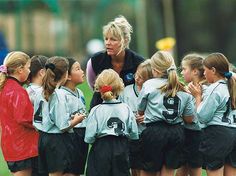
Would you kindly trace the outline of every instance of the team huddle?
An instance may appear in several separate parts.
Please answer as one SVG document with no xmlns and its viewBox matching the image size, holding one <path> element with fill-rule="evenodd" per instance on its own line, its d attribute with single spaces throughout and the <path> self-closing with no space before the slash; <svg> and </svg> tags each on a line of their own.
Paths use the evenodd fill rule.
<svg viewBox="0 0 236 176">
<path fill-rule="evenodd" d="M 23 52 L 15 51 L 8 54 L 0 68 L 0 99 L 1 145 L 3 154 L 9 169 L 14 175 L 21 174 L 27 176 L 34 175 L 69 176 L 86 174 L 88 176 L 171 176 L 175 175 L 180 176 L 200 176 L 204 167 L 208 176 L 234 176 L 236 171 L 236 80 L 233 67 L 222 53 L 212 53 L 204 58 L 197 54 L 188 54 L 181 61 L 182 74 L 185 84 L 180 80 L 173 56 L 168 51 L 158 51 L 149 59 L 144 60 L 141 56 L 127 48 L 129 41 L 124 38 L 132 29 L 124 17 L 119 17 L 104 27 L 104 38 L 107 50 L 97 53 L 88 61 L 87 68 L 88 83 L 94 91 L 90 109 L 87 113 L 85 102 L 86 95 L 76 86 L 84 82 L 85 76 L 79 62 L 72 58 L 56 56 L 48 58 L 41 55 L 36 55 L 31 58 Z M 125 58 L 124 64 L 114 62 L 113 57 Z M 126 26 L 128 31 L 122 33 L 119 29 L 120 25 Z"/>
</svg>

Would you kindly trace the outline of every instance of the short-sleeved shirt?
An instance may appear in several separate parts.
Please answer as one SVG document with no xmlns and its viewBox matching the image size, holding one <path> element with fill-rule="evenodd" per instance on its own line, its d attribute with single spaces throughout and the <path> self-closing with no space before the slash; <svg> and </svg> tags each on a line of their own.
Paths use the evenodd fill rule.
<svg viewBox="0 0 236 176">
<path fill-rule="evenodd" d="M 26 89 L 27 93 L 28 92 L 30 100 L 32 103 L 33 104 L 34 104 L 34 100 L 36 99 L 37 92 L 42 92 L 42 86 L 37 85 L 32 83 L 30 83 L 28 87 Z"/>
<path fill-rule="evenodd" d="M 230 104 L 230 97 L 227 85 L 227 81 L 225 80 L 220 80 L 208 86 L 205 92 L 205 94 L 202 101 L 197 109 L 197 115 L 200 122 L 205 125 L 204 128 L 210 125 L 216 125 L 229 126 L 230 122 L 228 116 L 228 111 Z"/>
<path fill-rule="evenodd" d="M 110 135 L 116 136 L 120 136 L 124 137 L 125 136 L 131 139 L 138 139 L 138 129 L 134 114 L 127 104 L 121 102 L 117 100 L 112 100 L 108 101 L 105 101 L 101 104 L 94 107 L 89 114 L 87 124 L 86 130 L 85 137 L 84 141 L 87 143 L 94 143 L 97 137 L 98 138 L 99 138 Z"/>
<path fill-rule="evenodd" d="M 134 84 L 126 86 L 121 94 L 120 93 L 119 99 L 123 102 L 127 104 L 128 104 L 128 105 L 132 110 L 135 115 L 137 114 L 137 103 L 139 92 L 137 89 L 137 88 L 136 84 Z M 139 132 L 140 135 L 142 131 L 146 128 L 145 125 L 146 124 L 138 124 L 138 128 Z"/>
<path fill-rule="evenodd" d="M 66 87 L 62 86 L 61 89 L 64 90 L 64 91 L 66 98 L 68 108 L 70 116 L 71 116 L 77 113 L 82 114 L 87 114 L 86 108 L 84 95 L 82 91 L 79 89 L 77 87 L 75 91 L 73 91 Z M 83 122 L 78 124 L 74 127 L 77 128 L 82 127 L 86 127 L 86 123 L 87 119 L 86 119 L 82 121 Z"/>
<path fill-rule="evenodd" d="M 175 124 L 182 123 L 183 121 L 182 117 L 187 116 L 194 116 L 195 110 L 193 96 L 188 93 L 182 91 L 178 91 L 175 97 L 167 97 L 164 92 L 163 94 L 159 88 L 167 83 L 167 79 L 158 78 L 154 78 L 149 80 L 148 80 L 144 83 L 138 99 L 138 110 L 140 111 L 144 111 L 144 123 L 151 123 L 159 121 L 164 121 L 170 124 Z"/>
<path fill-rule="evenodd" d="M 39 112 L 41 117 L 41 123 L 39 119 L 38 125 L 35 125 L 36 128 L 47 133 L 63 133 L 65 129 L 66 130 L 69 131 L 67 132 L 73 133 L 73 129 L 71 129 L 67 130 L 70 126 L 70 121 L 72 117 L 70 113 L 69 109 L 67 105 L 67 101 L 64 90 L 60 89 L 61 88 L 56 88 L 52 95 L 49 97 L 49 101 L 46 101 L 42 93 L 38 94 L 34 104 L 35 111 L 34 109 L 34 124 L 37 112 Z"/>
<path fill-rule="evenodd" d="M 32 124 L 33 114 L 33 107 L 28 95 L 26 91 L 15 78 L 9 77 L 6 81 L 4 86 L 0 94 L 0 116 L 2 131 L 2 135 L 1 137 L 2 141 L 1 145 L 3 154 L 6 161 L 17 161 L 27 159 L 38 155 L 38 134 Z"/>
</svg>

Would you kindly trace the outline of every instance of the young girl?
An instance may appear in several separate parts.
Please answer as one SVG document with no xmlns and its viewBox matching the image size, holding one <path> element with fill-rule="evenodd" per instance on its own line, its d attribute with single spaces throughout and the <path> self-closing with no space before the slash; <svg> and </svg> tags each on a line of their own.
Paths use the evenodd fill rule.
<svg viewBox="0 0 236 176">
<path fill-rule="evenodd" d="M 26 90 L 22 87 L 22 83 L 26 81 L 28 76 L 30 72 L 30 59 L 28 55 L 22 52 L 15 51 L 8 54 L 4 60 L 4 64 L 0 66 L 0 116 L 2 131 L 1 140 L 2 138 L 2 150 L 4 157 L 7 162 L 8 167 L 13 174 L 14 175 L 19 175 L 30 176 L 32 172 L 32 168 L 34 167 L 35 160 L 37 160 L 38 152 L 37 148 L 38 144 L 38 134 L 34 128 L 32 124 L 33 108 Z"/>
<path fill-rule="evenodd" d="M 87 115 L 84 96 L 81 90 L 76 87 L 79 84 L 83 83 L 84 79 L 84 73 L 79 63 L 75 59 L 71 58 L 67 58 L 67 59 L 69 63 L 69 68 L 68 77 L 66 82 L 64 86 L 61 87 L 62 91 L 63 89 L 67 100 L 67 104 L 69 113 L 72 115 L 76 113 L 83 114 Z M 87 157 L 88 149 L 88 144 L 84 142 L 84 140 L 85 130 L 86 124 L 85 119 L 83 122 L 77 125 L 73 128 L 74 133 L 72 135 L 74 147 L 74 155 L 75 161 L 73 162 L 72 169 L 71 173 L 73 173 L 77 175 L 84 174 L 85 165 Z"/>
<path fill-rule="evenodd" d="M 130 85 L 124 88 L 124 90 L 119 97 L 122 102 L 127 103 L 134 113 L 135 114 L 137 114 L 137 104 L 138 96 L 144 82 L 149 79 L 152 78 L 152 73 L 151 68 L 150 59 L 148 59 L 139 65 L 135 74 L 135 84 Z M 142 165 L 141 152 L 142 154 L 140 140 L 131 140 L 129 145 L 130 153 L 129 157 L 130 161 L 130 165 L 132 173 L 132 176 L 139 176 L 140 174 L 140 170 L 142 167 Z M 141 132 L 145 129 L 145 125 L 141 122 L 143 122 L 143 116 L 136 116 L 136 120 L 138 124 L 139 135 L 140 137 Z"/>
<path fill-rule="evenodd" d="M 41 172 L 48 173 L 53 176 L 60 176 L 65 173 L 69 173 L 72 166 L 74 152 L 72 142 L 69 133 L 73 132 L 72 128 L 79 123 L 84 119 L 84 115 L 76 113 L 71 117 L 68 110 L 67 101 L 64 91 L 60 89 L 60 86 L 64 84 L 67 79 L 68 73 L 68 63 L 66 59 L 62 57 L 56 56 L 48 59 L 45 66 L 46 72 L 44 77 L 42 86 L 43 88 L 43 92 L 37 95 L 34 104 L 35 111 L 34 117 L 34 121 L 39 124 L 35 127 L 40 131 L 39 142 L 39 168 Z"/>
<path fill-rule="evenodd" d="M 181 124 L 183 120 L 187 123 L 192 123 L 194 112 L 194 107 L 193 98 L 190 94 L 186 92 L 185 87 L 178 81 L 178 77 L 176 71 L 176 67 L 173 58 L 170 53 L 162 51 L 157 51 L 151 58 L 151 65 L 154 78 L 146 81 L 143 86 L 138 99 L 138 112 L 141 116 L 144 114 L 144 122 L 147 128 L 142 132 L 141 137 L 143 152 L 143 169 L 141 172 L 141 176 L 155 176 L 159 175 L 164 176 L 174 176 L 174 169 L 178 169 L 181 157 L 181 149 L 184 143 L 184 131 Z"/>
<path fill-rule="evenodd" d="M 85 142 L 92 144 L 88 159 L 86 175 L 89 176 L 125 176 L 129 175 L 128 143 L 127 138 L 134 139 L 138 139 L 138 130 L 134 115 L 132 111 L 127 104 L 123 103 L 115 99 L 123 89 L 124 87 L 123 83 L 119 76 L 114 70 L 110 69 L 106 69 L 100 74 L 96 80 L 95 85 L 96 90 L 100 92 L 103 100 L 104 100 L 102 104 L 95 106 L 91 111 L 89 115 L 86 129 L 85 138 Z"/>
<path fill-rule="evenodd" d="M 230 127 L 234 128 L 234 144 L 233 149 L 227 157 L 226 160 L 224 167 L 224 176 L 227 176 L 236 175 L 236 109 L 233 110 L 231 107 L 231 110 L 229 114 L 229 119 L 231 123 L 230 122 Z M 235 72 L 236 71 L 233 65 L 230 65 L 230 71 L 232 72 L 232 76 L 235 81 L 236 81 L 236 77 L 233 76 L 236 75 Z"/>
<path fill-rule="evenodd" d="M 194 119 L 194 123 L 188 124 L 184 124 L 185 129 L 185 144 L 183 149 L 184 151 L 184 157 L 183 166 L 177 171 L 176 176 L 201 176 L 201 168 L 203 163 L 203 159 L 201 154 L 199 151 L 199 146 L 201 139 L 202 132 L 201 131 L 200 125 L 197 118 L 195 117 Z M 200 55 L 194 54 L 189 54 L 184 57 L 181 64 L 182 66 L 182 70 L 181 74 L 182 74 L 185 82 L 188 83 L 192 82 L 194 84 L 201 84 L 205 82 L 204 71 L 202 61 L 203 63 L 203 59 Z"/>
<path fill-rule="evenodd" d="M 30 73 L 28 79 L 28 80 L 30 83 L 26 90 L 27 90 L 28 93 L 31 101 L 33 105 L 35 97 L 38 91 L 42 92 L 42 81 L 45 74 L 45 64 L 48 58 L 44 56 L 40 55 L 36 55 L 31 58 Z"/>
<path fill-rule="evenodd" d="M 202 98 L 202 93 L 200 85 L 189 84 L 189 89 L 194 96 L 196 100 L 197 114 L 199 121 L 205 125 L 203 130 L 204 134 L 201 141 L 200 146 L 200 150 L 203 154 L 204 158 L 204 162 L 207 172 L 207 176 L 219 176 L 223 175 L 225 160 L 232 150 L 234 141 L 234 135 L 235 128 L 230 128 L 231 121 L 228 115 L 230 108 L 235 109 L 236 107 L 236 93 L 235 95 L 236 86 L 235 81 L 232 77 L 232 73 L 229 72 L 229 63 L 227 59 L 223 54 L 219 53 L 213 53 L 206 57 L 203 62 L 204 68 L 204 74 L 207 80 L 210 84 L 206 91 L 204 96 Z"/>
</svg>

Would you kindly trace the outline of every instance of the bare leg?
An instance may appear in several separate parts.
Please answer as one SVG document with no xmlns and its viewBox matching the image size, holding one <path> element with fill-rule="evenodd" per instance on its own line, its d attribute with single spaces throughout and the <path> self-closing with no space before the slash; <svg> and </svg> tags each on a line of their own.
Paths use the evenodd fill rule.
<svg viewBox="0 0 236 176">
<path fill-rule="evenodd" d="M 184 166 L 180 167 L 182 168 L 177 169 L 176 175 L 174 176 L 188 176 L 189 171 L 187 166 L 186 165 Z"/>
<path fill-rule="evenodd" d="M 140 172 L 140 176 L 160 176 L 160 172 L 149 172 L 142 170 Z"/>
<path fill-rule="evenodd" d="M 190 176 L 201 176 L 202 174 L 202 168 L 189 168 L 189 172 Z"/>
<path fill-rule="evenodd" d="M 207 170 L 207 176 L 223 176 L 224 167 L 219 168 L 221 169 L 213 170 Z"/>
<path fill-rule="evenodd" d="M 55 172 L 53 173 L 49 173 L 49 176 L 63 176 L 63 172 Z"/>
<path fill-rule="evenodd" d="M 134 176 L 138 176 L 137 171 L 136 169 L 131 169 L 131 175 Z"/>
<path fill-rule="evenodd" d="M 164 164 L 161 170 L 161 176 L 174 176 L 174 169 L 167 168 Z"/>
<path fill-rule="evenodd" d="M 30 169 L 28 169 L 16 172 L 12 173 L 13 175 L 14 176 L 31 176 L 32 172 L 32 171 L 31 167 Z"/>
<path fill-rule="evenodd" d="M 131 169 L 131 175 L 134 176 L 140 176 L 140 170 L 136 169 Z"/>
<path fill-rule="evenodd" d="M 236 168 L 232 167 L 231 165 L 225 164 L 224 167 L 224 176 L 232 176 L 236 175 Z"/>
</svg>

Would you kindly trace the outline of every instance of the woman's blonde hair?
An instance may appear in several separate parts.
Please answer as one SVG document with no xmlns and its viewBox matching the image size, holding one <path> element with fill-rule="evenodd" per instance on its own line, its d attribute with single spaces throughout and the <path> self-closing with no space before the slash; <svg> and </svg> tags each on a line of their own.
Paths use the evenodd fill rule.
<svg viewBox="0 0 236 176">
<path fill-rule="evenodd" d="M 16 69 L 22 67 L 24 67 L 29 60 L 30 60 L 30 58 L 26 53 L 19 51 L 14 51 L 12 52 L 11 52 L 5 57 L 3 65 L 5 66 L 7 70 L 6 73 L 2 72 L 0 72 L 0 91 L 3 88 L 6 81 L 7 76 L 12 74 L 15 73 Z"/>
<path fill-rule="evenodd" d="M 139 65 L 137 68 L 137 70 L 135 74 L 137 74 L 137 73 L 142 77 L 143 81 L 145 81 L 149 79 L 153 78 L 151 64 L 151 60 L 149 59 L 147 59 L 140 64 Z"/>
<path fill-rule="evenodd" d="M 95 89 L 96 91 L 101 93 L 101 96 L 103 100 L 110 100 L 116 98 L 124 88 L 124 84 L 122 80 L 116 72 L 112 69 L 105 69 L 99 74 L 95 82 Z M 109 90 L 105 91 L 106 92 L 101 91 L 105 86 L 109 86 L 110 88 Z"/>
<path fill-rule="evenodd" d="M 236 109 L 236 82 L 234 78 L 232 76 L 232 73 L 230 74 L 229 66 L 230 64 L 227 58 L 221 53 L 212 53 L 205 58 L 203 62 L 203 65 L 209 69 L 215 68 L 217 73 L 221 76 L 227 78 L 228 80 L 228 82 L 227 82 L 230 95 L 231 99 L 231 103 L 232 109 Z M 231 75 L 231 76 L 228 77 L 228 75 Z"/>
<path fill-rule="evenodd" d="M 109 34 L 110 34 L 115 38 L 116 38 L 120 41 L 121 45 L 120 49 L 118 53 L 118 54 L 123 50 L 126 48 L 129 48 L 129 44 L 131 40 L 131 33 L 133 32 L 132 27 L 126 19 L 125 17 L 120 15 L 112 21 L 107 24 L 108 25 L 103 26 L 103 34 L 104 38 Z"/>
<path fill-rule="evenodd" d="M 46 71 L 45 75 L 43 79 L 43 84 L 42 84 L 44 96 L 47 101 L 48 101 L 50 96 L 54 91 L 58 83 L 66 73 L 67 71 L 68 73 L 68 61 L 64 58 L 59 56 L 55 56 L 48 59 L 45 65 L 46 69 Z"/>
<path fill-rule="evenodd" d="M 172 56 L 169 52 L 163 51 L 157 51 L 151 58 L 151 64 L 152 68 L 161 74 L 163 78 L 168 78 L 168 80 L 167 84 L 166 84 L 161 87 L 160 86 L 161 92 L 163 92 L 168 96 L 174 97 L 177 93 L 179 91 L 186 91 L 186 90 L 183 84 L 180 82 L 179 81 L 174 60 Z"/>
</svg>

